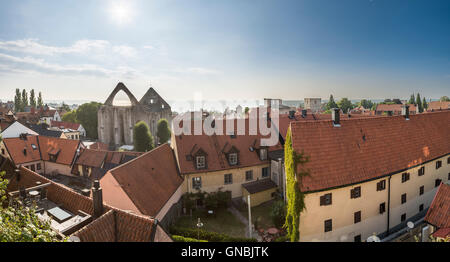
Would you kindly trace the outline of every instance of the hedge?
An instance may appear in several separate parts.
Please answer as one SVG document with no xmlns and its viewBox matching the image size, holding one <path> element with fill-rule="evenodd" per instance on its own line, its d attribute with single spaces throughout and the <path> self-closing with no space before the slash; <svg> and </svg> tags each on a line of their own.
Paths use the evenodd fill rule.
<svg viewBox="0 0 450 262">
<path fill-rule="evenodd" d="M 205 240 L 200 240 L 192 238 L 180 236 L 178 235 L 172 235 L 172 240 L 173 238 L 174 242 L 209 242 Z"/>
<path fill-rule="evenodd" d="M 253 238 L 248 238 L 232 237 L 224 234 L 213 232 L 202 230 L 187 228 L 175 227 L 171 227 L 169 232 L 173 235 L 182 236 L 186 238 L 192 238 L 196 239 L 198 238 L 206 240 L 209 242 L 257 242 L 257 240 Z"/>
</svg>

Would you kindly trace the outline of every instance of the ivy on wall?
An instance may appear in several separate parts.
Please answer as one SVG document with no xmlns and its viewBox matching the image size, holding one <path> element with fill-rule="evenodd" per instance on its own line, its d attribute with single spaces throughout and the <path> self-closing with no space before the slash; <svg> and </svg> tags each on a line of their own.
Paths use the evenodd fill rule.
<svg viewBox="0 0 450 262">
<path fill-rule="evenodd" d="M 287 229 L 287 235 L 291 242 L 295 242 L 299 241 L 299 223 L 300 213 L 305 209 L 304 194 L 300 190 L 301 181 L 303 177 L 309 175 L 309 172 L 302 169 L 301 171 L 297 173 L 297 166 L 300 165 L 302 166 L 310 160 L 303 152 L 299 154 L 293 149 L 292 144 L 291 130 L 289 127 L 286 137 L 285 146 L 284 144 L 285 166 L 286 181 L 287 207 L 286 218 L 284 227 Z"/>
</svg>

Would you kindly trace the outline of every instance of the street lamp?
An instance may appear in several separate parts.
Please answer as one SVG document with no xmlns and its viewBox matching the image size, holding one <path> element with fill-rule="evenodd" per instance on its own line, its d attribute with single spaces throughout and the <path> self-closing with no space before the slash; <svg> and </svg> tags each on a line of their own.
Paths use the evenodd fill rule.
<svg viewBox="0 0 450 262">
<path fill-rule="evenodd" d="M 197 229 L 198 227 L 198 238 L 197 238 L 199 241 L 199 233 L 201 226 L 202 228 L 204 224 L 201 222 L 200 218 L 198 218 Z"/>
</svg>

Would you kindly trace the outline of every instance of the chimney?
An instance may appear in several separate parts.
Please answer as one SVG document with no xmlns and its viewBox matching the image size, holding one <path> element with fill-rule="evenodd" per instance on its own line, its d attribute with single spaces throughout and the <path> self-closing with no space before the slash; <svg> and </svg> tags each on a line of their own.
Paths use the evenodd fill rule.
<svg viewBox="0 0 450 262">
<path fill-rule="evenodd" d="M 94 218 L 96 218 L 100 217 L 103 213 L 103 207 L 102 190 L 99 183 L 99 180 L 95 180 L 92 189 L 93 204 L 94 214 L 93 213 Z"/>
<path fill-rule="evenodd" d="M 307 110 L 306 109 L 302 109 L 302 116 L 304 119 L 307 115 Z"/>
<path fill-rule="evenodd" d="M 340 127 L 340 109 L 338 108 L 333 108 L 332 111 L 332 115 L 333 125 L 336 127 Z"/>
<path fill-rule="evenodd" d="M 409 105 L 406 105 L 406 104 L 402 106 L 402 116 L 404 116 L 406 120 L 409 120 Z"/>
<path fill-rule="evenodd" d="M 292 119 L 295 117 L 295 111 L 291 110 L 290 112 L 289 110 L 289 118 Z"/>
</svg>

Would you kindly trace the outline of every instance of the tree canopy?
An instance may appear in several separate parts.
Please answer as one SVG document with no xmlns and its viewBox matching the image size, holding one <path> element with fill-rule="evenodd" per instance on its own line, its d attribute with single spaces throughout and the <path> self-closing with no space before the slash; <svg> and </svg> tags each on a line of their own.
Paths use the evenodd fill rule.
<svg viewBox="0 0 450 262">
<path fill-rule="evenodd" d="M 447 96 L 442 96 L 440 99 L 441 102 L 450 101 L 450 98 Z"/>
<path fill-rule="evenodd" d="M 144 121 L 139 121 L 135 126 L 133 132 L 134 150 L 140 152 L 146 152 L 151 150 L 154 148 L 153 139 L 148 126 Z"/>
<path fill-rule="evenodd" d="M 97 131 L 98 123 L 98 111 L 100 107 L 103 104 L 95 102 L 89 102 L 91 103 L 86 103 L 80 106 L 76 111 L 76 121 L 82 125 L 86 131 L 86 136 L 95 139 L 99 138 L 98 137 L 98 129 Z"/>
<path fill-rule="evenodd" d="M 157 133 L 158 141 L 160 144 L 164 144 L 165 143 L 169 140 L 171 135 L 171 131 L 169 127 L 168 121 L 165 119 L 160 119 L 157 124 Z"/>
<path fill-rule="evenodd" d="M 342 98 L 338 103 L 339 108 L 342 109 L 343 113 L 346 113 L 353 108 L 353 104 L 351 102 L 348 98 Z"/>
<path fill-rule="evenodd" d="M 420 113 L 424 112 L 423 111 L 422 101 L 419 93 L 417 93 L 416 103 L 418 107 Z"/>
<path fill-rule="evenodd" d="M 374 104 L 371 100 L 363 99 L 357 104 L 360 106 L 364 107 L 366 109 L 370 109 L 372 108 Z"/>
<path fill-rule="evenodd" d="M 77 117 L 76 119 L 77 115 L 76 110 L 71 110 L 73 111 L 70 111 L 66 113 L 62 116 L 62 121 L 66 122 L 77 123 Z"/>
<path fill-rule="evenodd" d="M 331 93 L 328 103 L 326 105 L 326 109 L 329 110 L 333 108 L 337 108 L 338 106 L 334 100 L 333 96 Z"/>
</svg>

